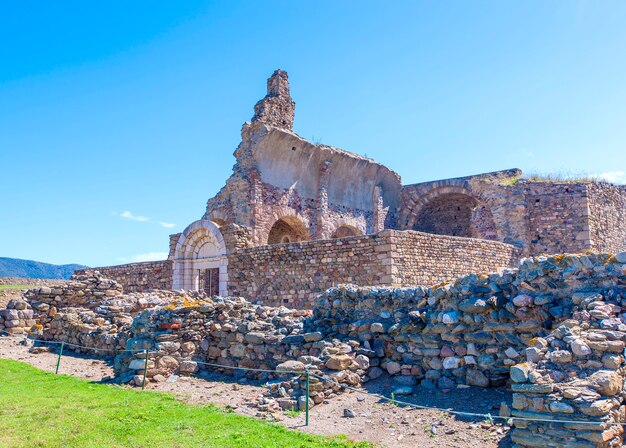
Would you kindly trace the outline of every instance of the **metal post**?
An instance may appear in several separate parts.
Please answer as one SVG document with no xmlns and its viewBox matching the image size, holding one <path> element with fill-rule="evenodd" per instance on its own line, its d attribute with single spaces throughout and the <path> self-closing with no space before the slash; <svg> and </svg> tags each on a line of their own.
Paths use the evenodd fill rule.
<svg viewBox="0 0 626 448">
<path fill-rule="evenodd" d="M 307 368 L 306 373 L 306 393 L 305 414 L 305 426 L 309 426 L 309 372 Z"/>
<path fill-rule="evenodd" d="M 148 366 L 149 356 L 149 352 L 150 351 L 146 350 L 145 362 L 143 379 L 142 382 L 142 390 L 144 390 L 145 386 L 146 379 Z"/>
<path fill-rule="evenodd" d="M 58 356 L 56 367 L 55 374 L 58 374 L 60 362 L 64 346 L 64 342 L 61 342 L 61 344 Z"/>
</svg>

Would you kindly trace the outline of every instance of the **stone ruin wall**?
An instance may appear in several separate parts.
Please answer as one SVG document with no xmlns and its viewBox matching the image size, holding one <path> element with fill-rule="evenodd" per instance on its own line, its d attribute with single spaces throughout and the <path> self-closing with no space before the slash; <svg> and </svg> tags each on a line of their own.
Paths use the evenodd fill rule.
<svg viewBox="0 0 626 448">
<path fill-rule="evenodd" d="M 172 260 L 162 260 L 164 261 L 143 262 L 89 269 L 77 270 L 74 274 L 81 275 L 93 275 L 95 271 L 100 272 L 104 277 L 112 279 L 118 282 L 122 285 L 125 292 L 142 292 L 152 290 L 172 290 L 173 264 Z"/>
<path fill-rule="evenodd" d="M 380 375 L 380 368 L 395 376 L 397 384 L 451 390 L 461 384 L 485 387 L 509 384 L 513 391 L 513 441 L 523 446 L 593 446 L 598 447 L 621 446 L 623 428 L 612 422 L 624 422 L 623 384 L 625 371 L 624 350 L 626 343 L 626 252 L 615 255 L 597 255 L 540 257 L 523 261 L 520 267 L 500 274 L 470 275 L 434 289 L 420 287 L 403 289 L 336 287 L 322 295 L 313 317 L 323 334 L 343 340 L 357 340 L 370 358 L 369 377 Z M 545 422 L 519 420 L 514 417 L 549 420 Z M 573 420 L 579 423 L 558 423 L 553 420 Z"/>
<path fill-rule="evenodd" d="M 519 169 L 411 185 L 403 187 L 398 222 L 398 229 L 435 232 L 502 241 L 519 247 L 525 256 L 542 254 L 597 252 L 618 252 L 626 249 L 626 228 L 623 223 L 626 212 L 626 188 L 599 182 L 584 182 L 534 181 L 522 179 Z M 441 216 L 448 216 L 445 222 L 440 221 Z"/>
<path fill-rule="evenodd" d="M 168 292 L 123 295 L 118 283 L 96 276 L 79 276 L 62 289 L 43 288 L 30 291 L 24 300 L 0 312 L 0 323 L 20 321 L 19 312 L 30 311 L 30 318 L 24 317 L 24 328 L 35 321 L 41 326 L 33 331 L 40 337 L 103 348 L 110 353 L 123 349 L 151 351 L 147 374 L 150 381 L 163 381 L 173 373 L 187 375 L 202 371 L 201 362 L 252 368 L 271 368 L 300 373 L 306 366 L 315 373 L 349 385 L 363 384 L 384 374 L 393 376 L 395 396 L 411 393 L 414 387 L 452 391 L 459 386 L 496 387 L 507 385 L 512 388 L 513 441 L 522 446 L 622 446 L 622 428 L 610 423 L 626 421 L 622 391 L 625 374 L 624 350 L 626 343 L 626 253 L 614 255 L 564 255 L 523 260 L 519 267 L 496 274 L 468 275 L 431 289 L 422 286 L 406 288 L 337 286 L 320 295 L 312 312 L 253 305 L 243 299 L 194 297 Z M 261 404 L 266 411 L 303 405 L 302 377 L 294 372 L 293 376 L 274 383 L 269 392 L 274 398 Z M 141 381 L 144 365 L 143 354 L 121 354 L 115 358 L 116 382 Z M 333 397 L 339 389 L 330 383 L 314 381 L 311 406 Z M 553 420 L 574 420 L 578 423 L 560 423 Z M 519 418 L 541 419 L 545 421 L 526 421 Z M 237 373 L 257 377 L 257 373 Z"/>
<path fill-rule="evenodd" d="M 368 285 L 404 286 L 418 284 L 432 285 L 473 272 L 488 272 L 512 265 L 518 260 L 518 253 L 513 246 L 497 242 L 435 235 L 416 232 L 404 232 L 385 230 L 377 234 L 326 240 L 257 247 L 236 251 L 229 255 L 229 293 L 268 305 L 277 306 L 283 305 L 296 308 L 313 308 L 315 296 L 329 288 L 341 283 Z"/>
<path fill-rule="evenodd" d="M 587 190 L 589 205 L 589 216 L 590 238 L 593 242 L 593 249 L 599 252 L 604 252 L 615 253 L 626 250 L 626 186 L 618 186 L 600 183 L 588 184 Z"/>
<path fill-rule="evenodd" d="M 273 306 L 286 306 L 298 308 L 312 308 L 315 296 L 334 285 L 345 282 L 351 282 L 359 284 L 391 284 L 391 269 L 387 238 L 378 235 L 352 237 L 330 240 L 295 243 L 256 247 L 237 251 L 229 255 L 229 295 L 242 296 L 254 301 Z"/>
<path fill-rule="evenodd" d="M 242 132 L 242 142 L 235 152 L 236 161 L 232 175 L 218 194 L 207 202 L 207 208 L 204 218 L 219 223 L 233 223 L 252 228 L 253 245 L 266 245 L 272 227 L 279 219 L 287 217 L 297 221 L 306 231 L 305 240 L 329 239 L 340 226 L 351 226 L 357 234 L 374 233 L 394 224 L 397 199 L 401 187 L 399 176 L 387 168 L 369 159 L 328 146 L 312 144 L 288 130 L 268 127 L 264 122 L 245 123 Z"/>
<path fill-rule="evenodd" d="M 463 275 L 474 273 L 494 272 L 506 267 L 515 266 L 520 258 L 520 250 L 511 245 L 494 241 L 427 234 L 423 232 L 386 230 L 380 233 L 389 240 L 392 266 L 392 282 L 387 285 L 403 287 L 415 285 L 425 285 L 430 286 L 451 280 Z M 384 285 L 374 283 L 368 285 Z"/>
</svg>

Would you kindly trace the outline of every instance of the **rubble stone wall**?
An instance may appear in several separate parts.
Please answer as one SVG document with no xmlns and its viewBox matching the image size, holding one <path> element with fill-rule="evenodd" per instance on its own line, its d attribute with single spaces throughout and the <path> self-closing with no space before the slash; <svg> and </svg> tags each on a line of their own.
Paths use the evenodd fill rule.
<svg viewBox="0 0 626 448">
<path fill-rule="evenodd" d="M 525 191 L 528 217 L 529 253 L 533 255 L 546 254 L 573 253 L 581 253 L 592 249 L 589 228 L 589 211 L 587 197 L 588 184 L 532 182 L 523 182 L 521 186 Z"/>
<path fill-rule="evenodd" d="M 444 390 L 452 390 L 462 384 L 482 387 L 503 385 L 512 380 L 514 429 L 513 440 L 523 446 L 622 446 L 622 427 L 611 423 L 625 421 L 622 393 L 625 368 L 623 355 L 626 339 L 626 252 L 615 256 L 594 254 L 542 257 L 524 260 L 519 267 L 499 274 L 465 276 L 454 282 L 434 288 L 359 288 L 347 286 L 332 288 L 320 297 L 321 301 L 314 310 L 313 325 L 327 337 L 357 341 L 370 357 L 369 377 L 379 376 L 383 370 L 395 376 L 397 384 Z M 545 422 L 529 422 L 514 417 L 549 420 Z M 558 423 L 553 420 L 575 420 L 581 423 Z"/>
<path fill-rule="evenodd" d="M 121 284 L 114 280 L 103 277 L 100 272 L 73 275 L 71 280 L 59 286 L 35 288 L 27 291 L 20 305 L 25 311 L 30 311 L 31 320 L 28 330 L 43 339 L 67 343 L 89 348 L 80 350 L 101 355 L 114 353 L 125 348 L 126 337 L 123 333 L 131 324 L 135 316 L 145 309 L 157 306 L 164 306 L 172 302 L 177 293 L 173 291 L 156 291 L 149 293 L 123 293 Z M 37 325 L 33 327 L 35 321 Z"/>
<path fill-rule="evenodd" d="M 277 306 L 284 305 L 297 308 L 310 308 L 314 306 L 313 297 L 331 287 L 340 284 L 404 286 L 421 284 L 432 285 L 473 272 L 491 272 L 512 265 L 517 259 L 516 249 L 510 245 L 491 241 L 435 235 L 416 232 L 385 230 L 377 234 L 318 241 L 284 244 L 251 248 L 229 254 L 229 294 L 235 296 L 240 295 L 267 305 Z"/>
<path fill-rule="evenodd" d="M 104 277 L 115 280 L 122 285 L 125 292 L 142 292 L 156 289 L 161 290 L 167 290 L 172 289 L 172 281 L 173 275 L 172 268 L 173 262 L 169 260 L 161 261 L 143 262 L 112 266 L 81 270 L 75 272 L 79 275 L 91 275 L 96 271 L 100 272 Z"/>
<path fill-rule="evenodd" d="M 593 249 L 599 252 L 615 253 L 626 250 L 626 186 L 617 186 L 604 183 L 595 183 L 588 186 L 589 214 L 590 238 L 593 243 Z"/>
</svg>

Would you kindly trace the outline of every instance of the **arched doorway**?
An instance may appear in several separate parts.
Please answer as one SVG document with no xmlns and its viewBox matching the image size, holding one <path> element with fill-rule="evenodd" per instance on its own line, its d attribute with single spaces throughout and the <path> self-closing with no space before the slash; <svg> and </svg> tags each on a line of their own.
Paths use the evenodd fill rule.
<svg viewBox="0 0 626 448">
<path fill-rule="evenodd" d="M 173 289 L 202 290 L 211 295 L 227 295 L 227 261 L 225 243 L 223 237 L 216 224 L 208 220 L 199 220 L 188 226 L 179 238 L 175 251 L 173 273 Z"/>
<path fill-rule="evenodd" d="M 489 208 L 482 204 L 475 198 L 466 194 L 453 192 L 438 195 L 426 203 L 416 214 L 413 230 L 436 234 L 445 235 L 489 239 L 496 239 L 495 225 Z"/>
<path fill-rule="evenodd" d="M 274 223 L 269 232 L 267 244 L 269 245 L 274 244 L 282 244 L 310 240 L 310 235 L 308 230 L 304 223 L 294 216 L 287 216 L 279 219 Z"/>
<path fill-rule="evenodd" d="M 331 236 L 331 238 L 341 238 L 360 235 L 364 233 L 355 227 L 348 225 L 342 225 L 336 229 Z"/>
</svg>

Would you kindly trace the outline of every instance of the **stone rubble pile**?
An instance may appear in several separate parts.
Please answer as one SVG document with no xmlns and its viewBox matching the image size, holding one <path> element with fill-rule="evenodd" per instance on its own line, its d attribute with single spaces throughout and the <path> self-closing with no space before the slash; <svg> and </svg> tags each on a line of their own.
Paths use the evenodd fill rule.
<svg viewBox="0 0 626 448">
<path fill-rule="evenodd" d="M 235 377 L 269 381 L 268 396 L 256 404 L 262 416 L 267 416 L 279 410 L 304 409 L 306 402 L 303 372 L 307 369 L 313 373 L 344 384 L 358 385 L 370 364 L 366 357 L 357 355 L 358 342 L 326 340 L 321 332 L 305 332 L 302 325 L 311 313 L 307 311 L 254 305 L 241 298 L 214 298 L 186 301 L 147 310 L 135 318 L 129 330 L 125 348 L 138 352 L 117 355 L 114 366 L 119 381 L 141 384 L 146 363 L 144 350 L 150 350 L 147 373 L 147 381 L 162 382 L 180 375 L 189 375 L 208 370 L 213 371 L 217 369 Z M 310 407 L 335 395 L 342 388 L 335 384 L 310 376 Z M 232 369 L 220 369 L 202 363 L 250 369 L 277 370 L 285 374 Z"/>
<path fill-rule="evenodd" d="M 64 288 L 41 288 L 27 292 L 25 302 L 16 302 L 0 313 L 0 325 L 20 330 L 32 326 L 44 338 L 103 348 L 110 354 L 118 351 L 114 364 L 117 382 L 141 384 L 146 363 L 144 351 L 149 350 L 146 378 L 151 382 L 175 380 L 177 376 L 200 374 L 216 369 L 243 381 L 244 377 L 268 382 L 268 394 L 256 403 L 260 416 L 269 417 L 282 410 L 305 408 L 304 370 L 310 372 L 310 406 L 324 402 L 342 390 L 335 382 L 355 387 L 386 374 L 394 378 L 394 395 L 412 394 L 416 387 L 449 391 L 466 386 L 495 387 L 510 385 L 514 392 L 512 407 L 513 441 L 522 446 L 619 446 L 623 428 L 610 423 L 625 421 L 624 395 L 626 326 L 626 252 L 613 255 L 600 254 L 543 256 L 522 260 L 518 269 L 507 269 L 495 274 L 471 274 L 429 289 L 421 286 L 405 288 L 337 286 L 320 295 L 313 312 L 254 305 L 241 298 L 206 297 L 182 292 L 163 291 L 123 294 L 119 285 L 98 275 L 77 277 Z M 204 364 L 251 369 L 277 370 L 285 374 L 221 368 Z M 554 423 L 565 418 L 581 423 Z M 520 418 L 548 420 L 530 422 Z M 602 423 L 592 426 L 591 419 Z M 318 375 L 332 381 L 318 380 Z"/>
<path fill-rule="evenodd" d="M 99 354 L 113 354 L 125 348 L 126 337 L 124 333 L 130 326 L 135 316 L 145 309 L 170 303 L 179 293 L 171 291 L 155 291 L 148 293 L 138 293 L 124 294 L 119 283 L 105 278 L 98 271 L 87 275 L 76 275 L 66 284 L 56 287 L 44 287 L 28 290 L 24 298 L 33 309 L 38 326 L 30 330 L 41 339 L 58 341 L 91 348 L 95 350 L 82 349 L 82 351 L 92 351 Z"/>
</svg>

